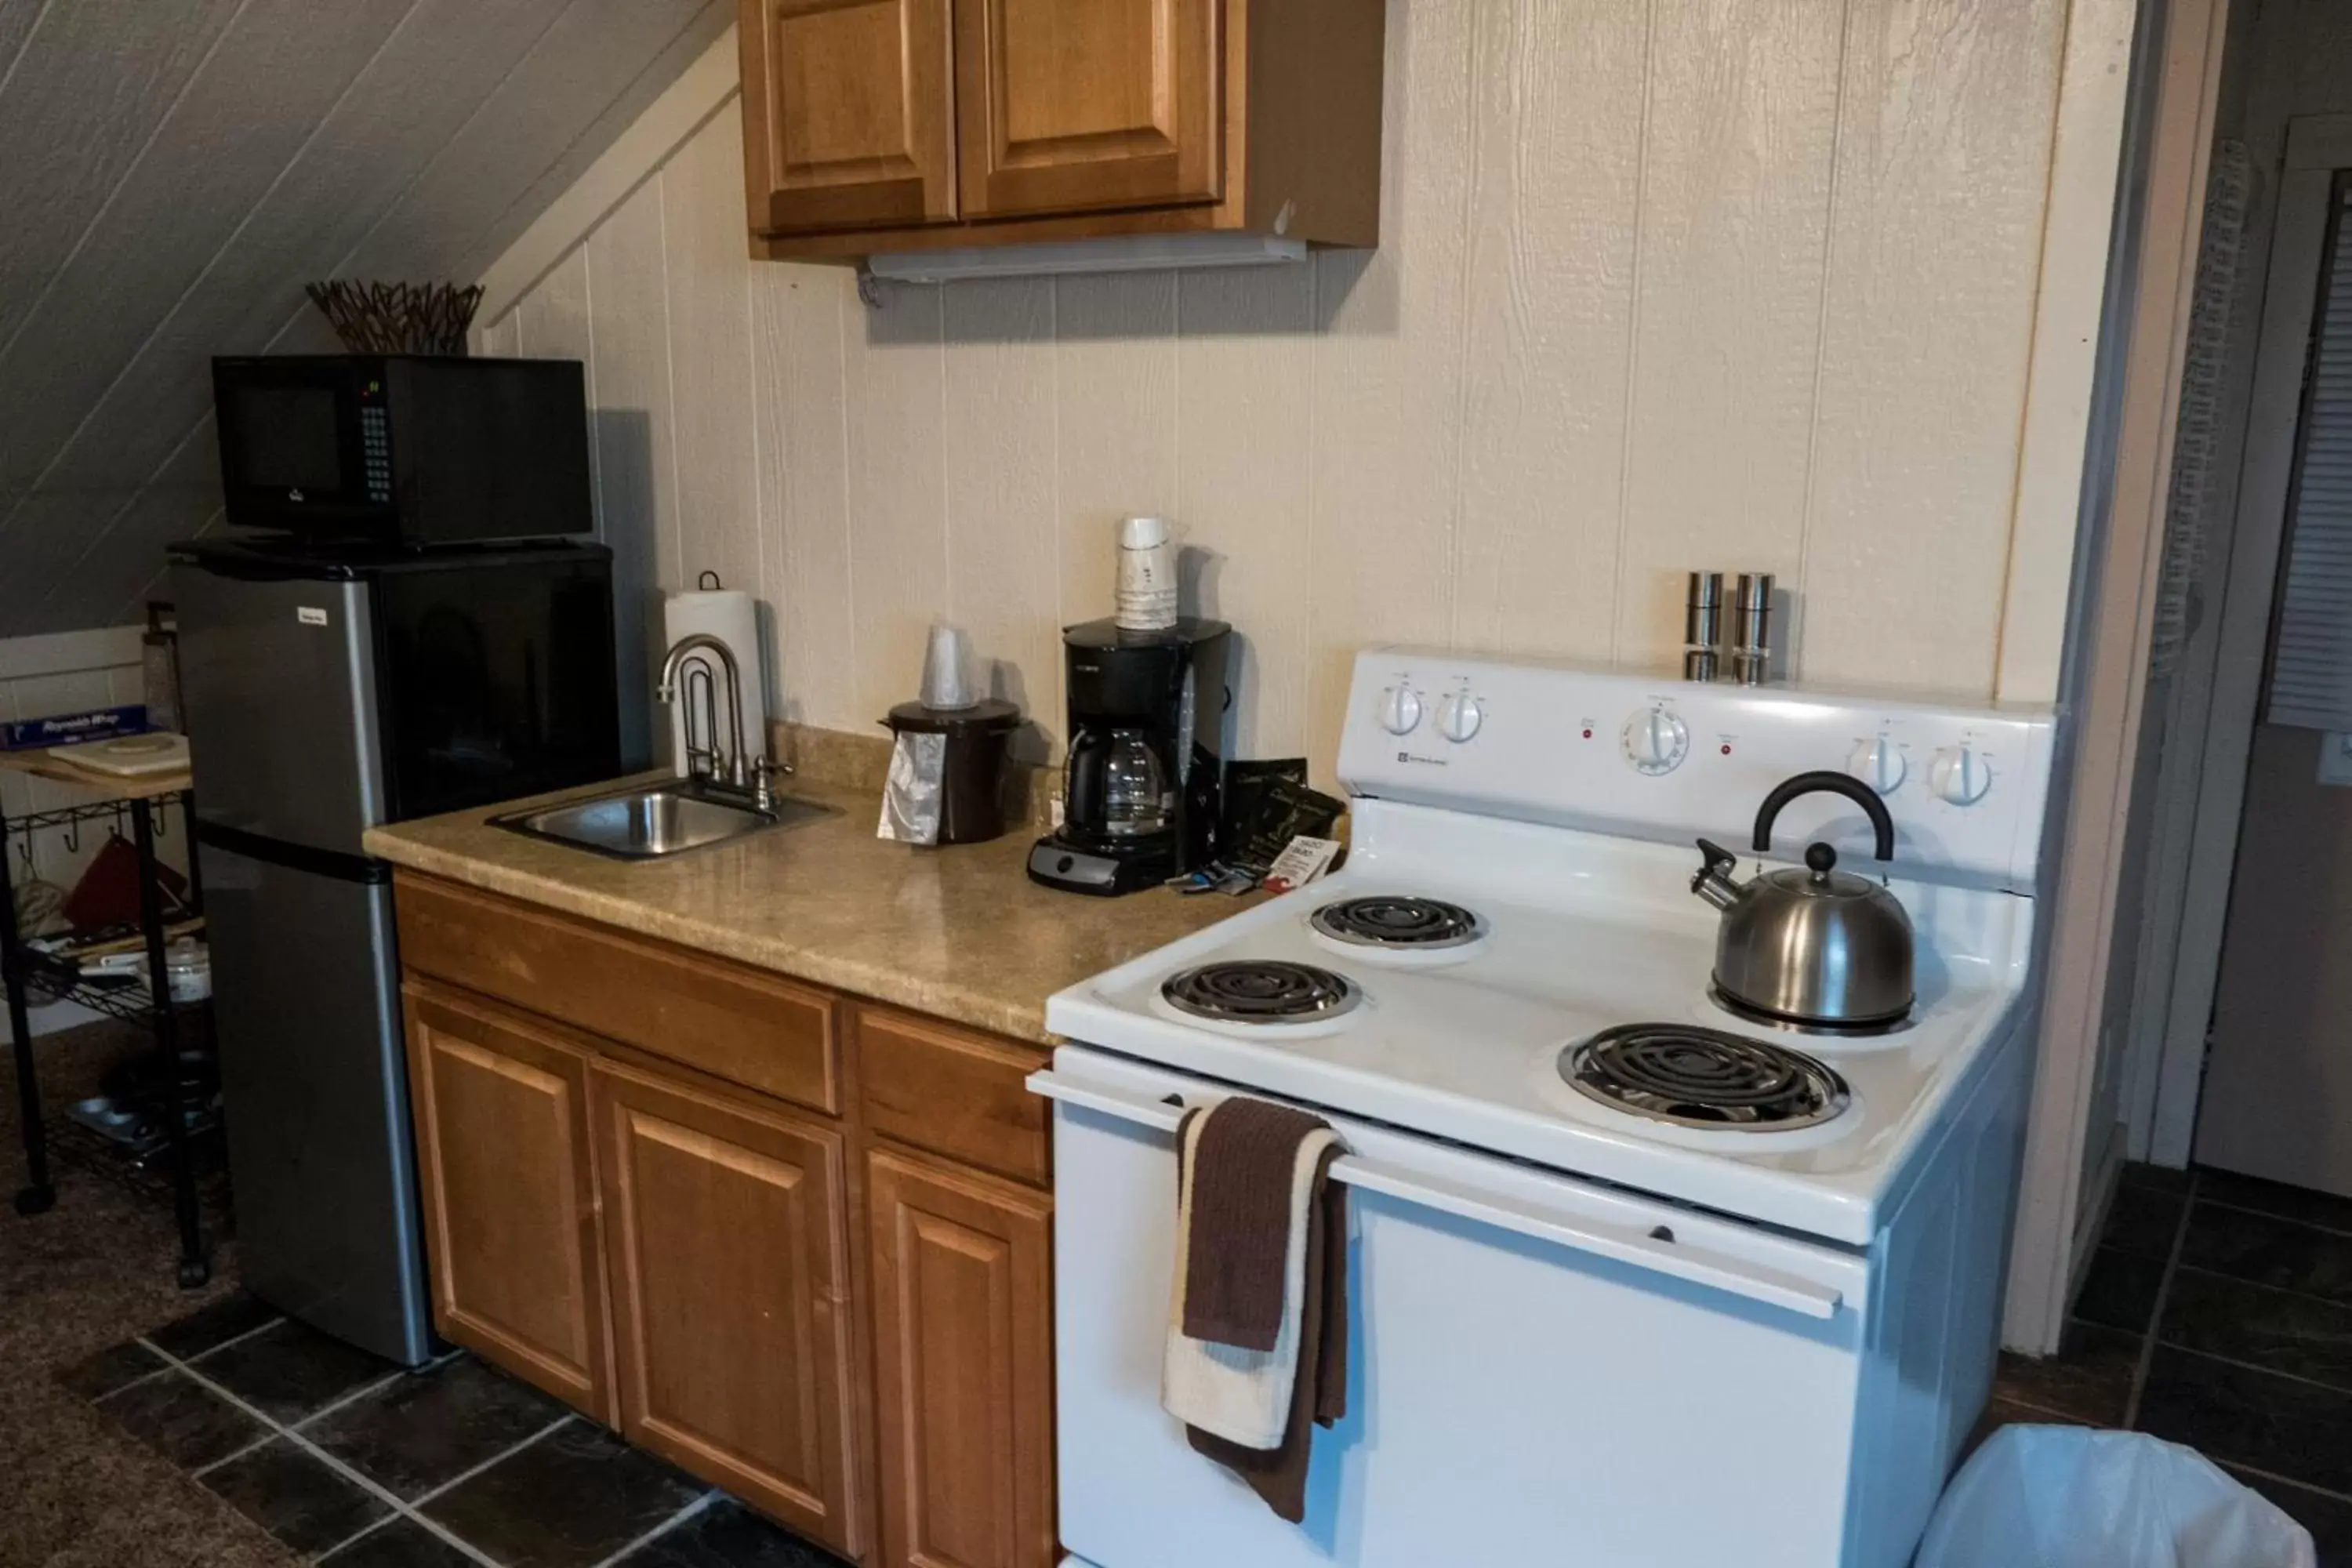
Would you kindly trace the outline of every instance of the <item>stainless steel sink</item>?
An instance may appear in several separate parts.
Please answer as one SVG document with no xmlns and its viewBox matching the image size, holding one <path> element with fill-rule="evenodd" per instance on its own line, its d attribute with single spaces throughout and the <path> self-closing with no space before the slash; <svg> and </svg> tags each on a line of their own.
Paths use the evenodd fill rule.
<svg viewBox="0 0 2352 1568">
<path fill-rule="evenodd" d="M 492 826 L 621 858 L 651 860 L 730 841 L 758 832 L 805 824 L 835 814 L 833 807 L 786 797 L 775 798 L 766 811 L 681 784 L 642 788 L 491 817 Z"/>
</svg>

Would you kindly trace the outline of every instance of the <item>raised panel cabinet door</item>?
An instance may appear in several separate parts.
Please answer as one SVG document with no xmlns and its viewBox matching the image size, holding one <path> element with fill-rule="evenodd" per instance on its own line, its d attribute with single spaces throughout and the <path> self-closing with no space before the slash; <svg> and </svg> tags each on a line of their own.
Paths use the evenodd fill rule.
<svg viewBox="0 0 2352 1568">
<path fill-rule="evenodd" d="M 769 235 L 949 221 L 957 216 L 950 0 L 739 0 L 748 195 L 753 229 Z"/>
<path fill-rule="evenodd" d="M 412 980 L 404 988 L 413 1111 L 436 1324 L 440 1332 L 601 1420 L 612 1419 L 601 1237 L 587 1120 L 588 1057 L 521 1016 Z"/>
<path fill-rule="evenodd" d="M 1054 1509 L 1050 1195 L 877 1149 L 868 1164 L 883 1561 L 894 1568 L 1051 1568 L 1057 1559 Z"/>
<path fill-rule="evenodd" d="M 598 1064 L 593 1090 L 608 1224 L 621 1429 L 629 1438 L 732 1492 L 845 1556 L 859 1554 L 864 1536 L 856 1498 L 844 1143 L 838 1131 L 614 1064 Z"/>
<path fill-rule="evenodd" d="M 965 216 L 973 217 L 1209 203 L 1221 198 L 1223 174 L 1223 0 L 955 0 L 960 158 Z"/>
</svg>

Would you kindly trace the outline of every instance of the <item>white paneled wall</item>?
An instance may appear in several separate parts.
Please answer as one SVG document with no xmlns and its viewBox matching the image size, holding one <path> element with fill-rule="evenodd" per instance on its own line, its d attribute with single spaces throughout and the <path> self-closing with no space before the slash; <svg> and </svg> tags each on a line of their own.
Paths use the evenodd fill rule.
<svg viewBox="0 0 2352 1568">
<path fill-rule="evenodd" d="M 848 269 L 746 260 L 737 108 L 712 118 L 486 332 L 493 352 L 580 354 L 591 363 L 607 536 L 642 531 L 662 586 L 714 570 L 771 604 L 778 716 L 858 731 L 914 691 L 928 623 L 961 622 L 1055 746 L 1062 728 L 1056 627 L 1108 611 L 1114 520 L 1144 510 L 1178 520 L 1200 610 L 1232 620 L 1245 637 L 1244 752 L 1333 756 L 1350 651 L 1387 638 L 1623 660 L 1672 658 L 1685 571 L 1770 569 L 1791 593 L 1791 670 L 1809 681 L 1994 694 L 2013 532 L 2073 529 L 2073 514 L 2013 521 L 2065 11 L 2063 0 L 1391 0 L 1382 247 L 1285 268 L 888 287 L 878 309 L 861 304 Z"/>
</svg>

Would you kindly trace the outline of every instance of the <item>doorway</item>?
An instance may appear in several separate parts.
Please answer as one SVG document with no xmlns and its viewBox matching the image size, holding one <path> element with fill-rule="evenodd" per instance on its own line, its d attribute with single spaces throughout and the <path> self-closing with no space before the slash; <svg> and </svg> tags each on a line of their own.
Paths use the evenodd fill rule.
<svg viewBox="0 0 2352 1568">
<path fill-rule="evenodd" d="M 2134 1158 L 2215 1168 L 2352 1196 L 2352 761 L 2338 736 L 2352 730 L 2352 17 L 2343 7 L 2294 4 L 2259 8 L 2236 36 L 2209 191 L 2235 213 L 2209 212 L 2202 269 L 2219 255 L 2234 268 L 2202 348 L 2213 375 L 2207 407 L 2183 406 L 2168 528 L 2166 582 L 2148 666 L 2148 701 L 2132 803 L 2136 939 L 2116 948 L 2107 994 L 2125 1057 L 2127 1152 Z"/>
</svg>

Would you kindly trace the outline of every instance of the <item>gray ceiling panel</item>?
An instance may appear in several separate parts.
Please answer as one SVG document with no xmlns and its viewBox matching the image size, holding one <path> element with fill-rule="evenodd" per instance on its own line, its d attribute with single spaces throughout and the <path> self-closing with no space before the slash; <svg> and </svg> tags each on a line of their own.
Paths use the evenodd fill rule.
<svg viewBox="0 0 2352 1568">
<path fill-rule="evenodd" d="M 131 611 L 155 576 L 161 544 L 209 525 L 218 507 L 207 360 L 215 353 L 332 347 L 299 285 L 320 275 L 471 279 L 724 29 L 726 0 L 0 0 L 0 144 L 36 154 L 0 161 L 0 208 L 26 217 L 0 232 L 0 637 L 110 623 Z"/>
</svg>

